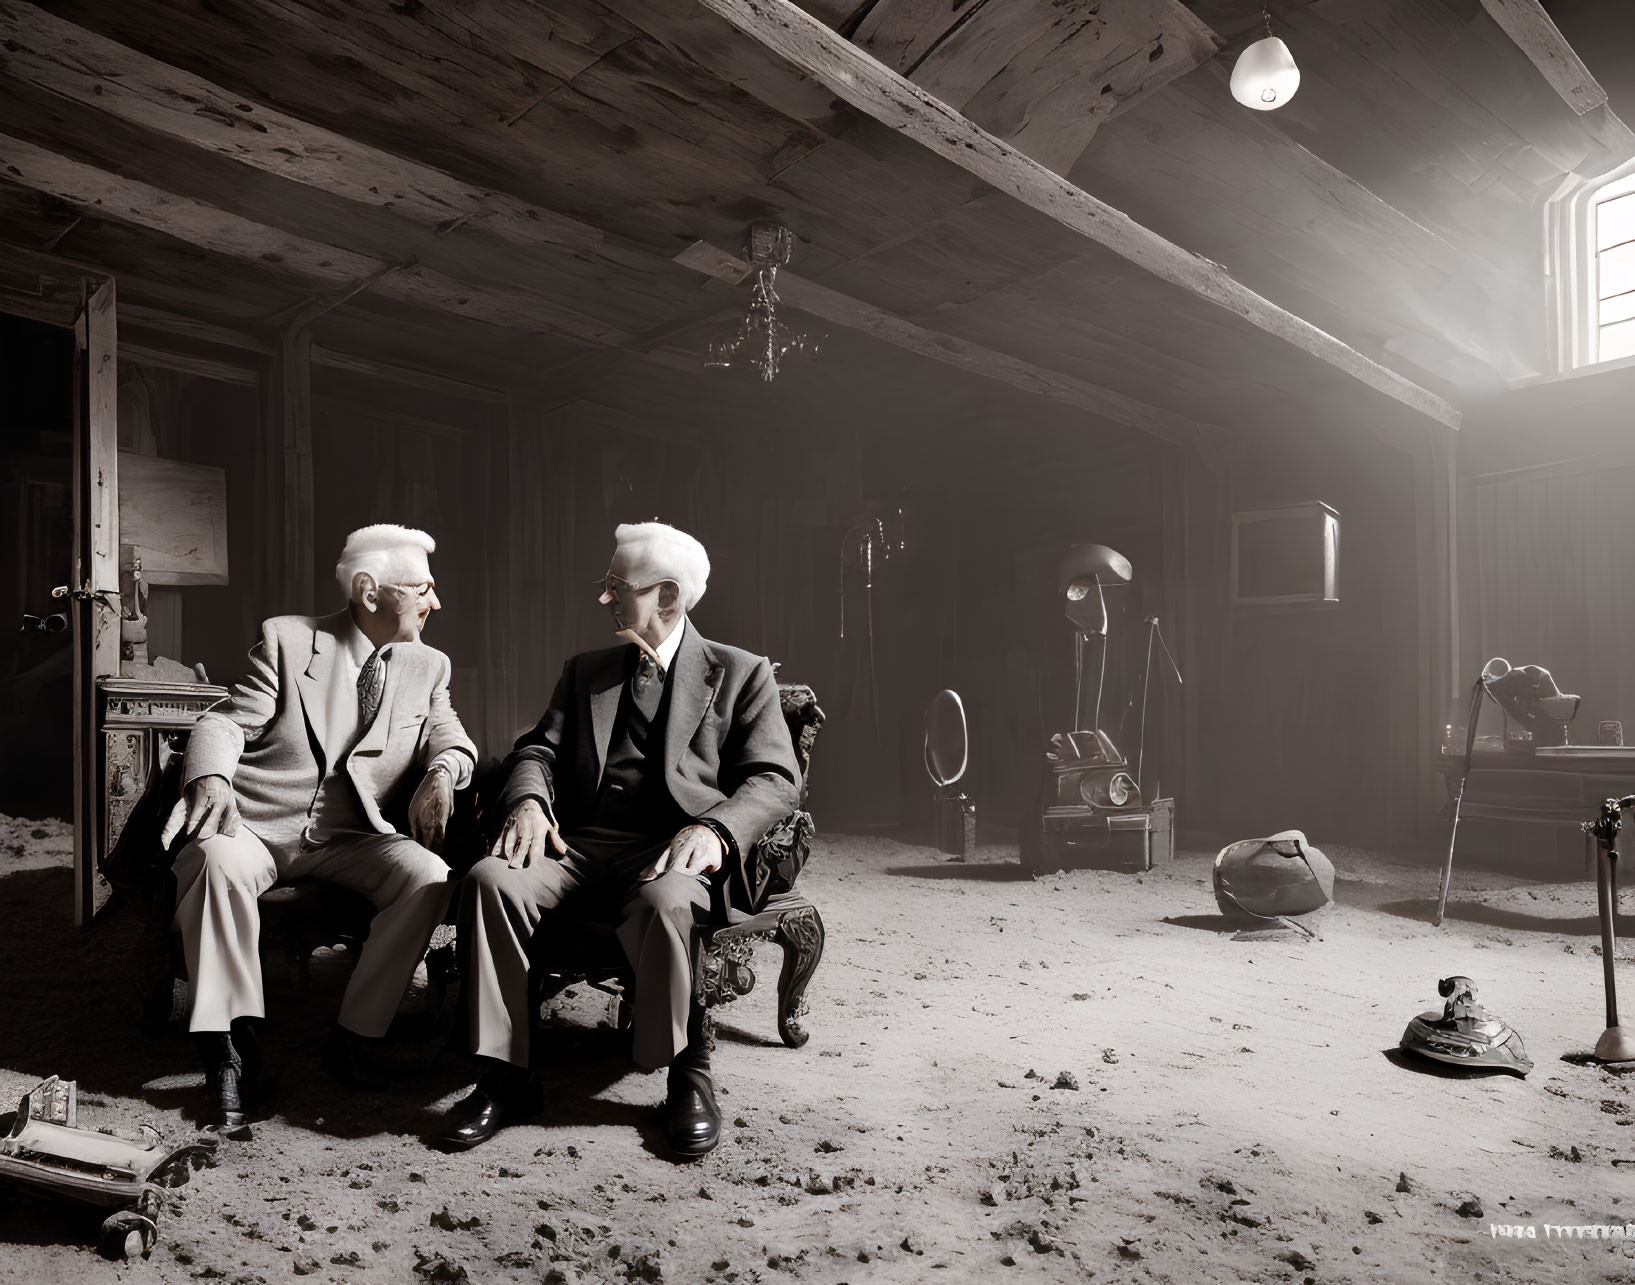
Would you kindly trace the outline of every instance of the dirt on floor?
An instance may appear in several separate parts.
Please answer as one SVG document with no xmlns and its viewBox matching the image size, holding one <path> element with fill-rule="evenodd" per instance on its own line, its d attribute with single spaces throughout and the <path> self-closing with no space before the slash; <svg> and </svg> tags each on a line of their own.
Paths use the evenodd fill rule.
<svg viewBox="0 0 1635 1285">
<path fill-rule="evenodd" d="M 1210 895 L 1209 854 L 1187 853 L 1145 875 L 1084 870 L 1031 881 L 1003 848 L 964 862 L 880 838 L 821 836 L 804 885 L 826 921 L 829 946 L 810 993 L 809 1044 L 793 1052 L 775 1036 L 775 955 L 760 955 L 762 986 L 724 1012 L 715 1063 L 726 1127 L 718 1151 L 691 1165 L 667 1159 L 658 1115 L 664 1077 L 633 1071 L 597 992 L 582 988 L 541 1038 L 547 1110 L 464 1156 L 439 1155 L 423 1141 L 470 1082 L 469 1064 L 449 1049 L 447 1012 L 407 1017 L 391 1041 L 394 1087 L 369 1098 L 331 1088 L 316 1062 L 344 980 L 344 960 L 319 961 L 304 1000 L 271 968 L 267 1044 L 281 1081 L 276 1111 L 171 1197 L 150 1259 L 115 1264 L 93 1252 L 98 1216 L 25 1201 L 0 1204 L 0 1281 L 420 1282 L 1145 1280 L 1171 1282 L 1635 1281 L 1635 1077 L 1562 1060 L 1592 1044 L 1605 1023 L 1593 886 L 1575 869 L 1558 885 L 1459 871 L 1447 926 L 1430 928 L 1436 872 L 1336 846 L 1337 905 L 1320 915 L 1320 939 L 1236 941 Z M 135 914 L 77 933 L 70 925 L 69 834 L 58 823 L 0 823 L 0 1101 L 11 1101 L 48 1073 L 78 1080 L 82 1122 L 188 1140 L 202 1085 L 186 1034 L 141 1035 L 130 974 Z M 1409 1017 L 1438 1006 L 1437 978 L 1467 973 L 1486 1004 L 1520 1031 L 1537 1066 L 1527 1078 L 1444 1072 L 1395 1052 Z M 1627 1008 L 1635 1008 L 1635 972 L 1623 962 Z"/>
</svg>

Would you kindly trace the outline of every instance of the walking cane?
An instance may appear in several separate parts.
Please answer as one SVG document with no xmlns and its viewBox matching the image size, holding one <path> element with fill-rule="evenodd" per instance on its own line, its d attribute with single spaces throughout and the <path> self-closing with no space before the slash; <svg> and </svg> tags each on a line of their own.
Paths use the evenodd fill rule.
<svg viewBox="0 0 1635 1285">
<path fill-rule="evenodd" d="M 1618 854 L 1615 844 L 1621 825 L 1621 812 L 1635 807 L 1635 794 L 1619 799 L 1608 799 L 1603 802 L 1600 815 L 1595 822 L 1584 823 L 1585 832 L 1594 835 L 1599 847 L 1597 878 L 1606 1004 L 1607 1028 L 1596 1044 L 1594 1056 L 1600 1062 L 1623 1062 L 1635 1060 L 1635 1029 L 1625 1029 L 1620 1024 L 1617 1008 L 1615 974 L 1616 863 Z"/>
<path fill-rule="evenodd" d="M 1487 674 L 1485 670 L 1474 686 L 1468 720 L 1464 769 L 1454 801 L 1454 813 L 1436 913 L 1433 922 L 1433 926 L 1441 926 L 1444 918 L 1452 871 L 1454 853 L 1463 795 L 1470 772 L 1482 699 L 1485 689 L 1484 680 Z"/>
</svg>

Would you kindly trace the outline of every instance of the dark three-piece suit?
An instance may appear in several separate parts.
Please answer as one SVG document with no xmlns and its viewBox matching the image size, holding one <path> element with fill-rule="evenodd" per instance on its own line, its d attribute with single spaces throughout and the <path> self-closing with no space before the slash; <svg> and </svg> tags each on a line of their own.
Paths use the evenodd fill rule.
<svg viewBox="0 0 1635 1285">
<path fill-rule="evenodd" d="M 544 717 L 515 745 L 499 810 L 504 814 L 531 797 L 555 820 L 568 847 L 515 869 L 502 857 L 487 856 L 470 871 L 461 903 L 459 936 L 464 951 L 473 1051 L 523 1067 L 529 1062 L 529 947 L 536 933 L 550 931 L 552 912 L 609 911 L 635 972 L 633 1053 L 649 1069 L 668 1065 L 687 1044 L 694 929 L 708 917 L 714 882 L 717 901 L 743 902 L 751 851 L 772 826 L 798 806 L 801 776 L 768 660 L 701 637 L 685 618 L 677 627 L 685 631 L 667 672 L 660 675 L 635 644 L 580 654 L 567 663 Z M 639 877 L 683 827 L 706 824 L 723 840 L 725 866 L 714 877 L 671 870 L 645 882 Z"/>
</svg>

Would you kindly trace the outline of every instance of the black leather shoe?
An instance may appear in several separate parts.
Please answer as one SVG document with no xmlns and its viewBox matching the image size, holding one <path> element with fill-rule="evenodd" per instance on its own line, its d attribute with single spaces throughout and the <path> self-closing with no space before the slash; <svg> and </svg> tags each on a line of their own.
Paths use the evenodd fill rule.
<svg viewBox="0 0 1635 1285">
<path fill-rule="evenodd" d="M 719 1142 L 721 1117 L 715 1098 L 713 1081 L 707 1069 L 688 1068 L 670 1075 L 666 1105 L 668 1135 L 671 1148 L 680 1156 L 687 1159 L 698 1158 L 713 1150 Z"/>
<path fill-rule="evenodd" d="M 491 1096 L 478 1087 L 452 1110 L 453 1122 L 438 1140 L 439 1147 L 449 1151 L 466 1151 L 480 1145 L 493 1137 L 507 1120 L 507 1104 L 504 1099 Z"/>
<path fill-rule="evenodd" d="M 467 1151 L 489 1140 L 504 1124 L 527 1116 L 532 1106 L 531 1078 L 526 1069 L 507 1065 L 484 1075 L 470 1094 L 451 1109 L 449 1128 L 438 1138 L 438 1146 L 447 1151 Z"/>
<path fill-rule="evenodd" d="M 362 1092 L 377 1092 L 386 1088 L 386 1079 L 371 1066 L 370 1042 L 338 1025 L 331 1032 L 322 1056 L 322 1066 L 327 1073 L 346 1088 Z"/>
<path fill-rule="evenodd" d="M 212 1118 L 209 1122 L 224 1137 L 236 1140 L 250 1141 L 251 1135 L 243 1101 L 241 1083 L 243 1064 L 228 1032 L 200 1032 L 194 1037 L 205 1069 L 206 1089 L 211 1105 Z"/>
</svg>

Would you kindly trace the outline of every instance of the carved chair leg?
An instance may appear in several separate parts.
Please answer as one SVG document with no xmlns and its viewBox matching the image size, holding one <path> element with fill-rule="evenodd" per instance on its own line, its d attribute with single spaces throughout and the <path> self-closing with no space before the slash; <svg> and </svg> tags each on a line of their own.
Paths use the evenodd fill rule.
<svg viewBox="0 0 1635 1285">
<path fill-rule="evenodd" d="M 778 985 L 778 1025 L 781 1038 L 788 1047 L 799 1048 L 807 1042 L 809 1035 L 798 1020 L 806 1013 L 805 991 L 822 957 L 825 936 L 822 921 L 815 907 L 808 906 L 785 913 L 779 921 L 775 938 L 783 948 L 784 958 Z"/>
</svg>

